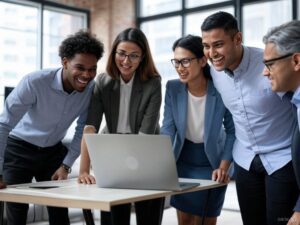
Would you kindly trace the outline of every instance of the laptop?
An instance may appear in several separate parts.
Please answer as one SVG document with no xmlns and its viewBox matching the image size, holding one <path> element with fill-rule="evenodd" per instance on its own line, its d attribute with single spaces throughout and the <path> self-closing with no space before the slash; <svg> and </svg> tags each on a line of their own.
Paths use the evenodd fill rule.
<svg viewBox="0 0 300 225">
<path fill-rule="evenodd" d="M 198 183 L 193 183 L 179 182 L 174 155 L 172 149 L 170 137 L 165 135 L 147 135 L 125 134 L 85 134 L 85 138 L 93 170 L 96 180 L 97 187 L 106 188 L 142 189 L 180 191 L 201 185 Z"/>
</svg>

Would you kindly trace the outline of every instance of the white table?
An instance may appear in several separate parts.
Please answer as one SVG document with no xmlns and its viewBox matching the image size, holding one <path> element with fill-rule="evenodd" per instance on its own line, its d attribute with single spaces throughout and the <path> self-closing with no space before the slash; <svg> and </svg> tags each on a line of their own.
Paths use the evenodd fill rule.
<svg viewBox="0 0 300 225">
<path fill-rule="evenodd" d="M 52 206 L 53 206 L 88 209 L 97 209 L 105 211 L 110 211 L 111 206 L 128 203 L 131 203 L 139 201 L 152 199 L 190 192 L 210 189 L 220 187 L 226 185 L 210 180 L 186 179 L 181 178 L 180 181 L 191 182 L 197 182 L 201 185 L 190 189 L 182 191 L 169 191 L 147 190 L 123 189 L 99 188 L 95 185 L 78 184 L 76 179 L 60 181 L 51 181 L 26 184 L 14 185 L 9 186 L 5 189 L 0 189 L 0 201 L 8 202 L 29 203 Z M 52 187 L 43 189 L 42 187 Z"/>
</svg>

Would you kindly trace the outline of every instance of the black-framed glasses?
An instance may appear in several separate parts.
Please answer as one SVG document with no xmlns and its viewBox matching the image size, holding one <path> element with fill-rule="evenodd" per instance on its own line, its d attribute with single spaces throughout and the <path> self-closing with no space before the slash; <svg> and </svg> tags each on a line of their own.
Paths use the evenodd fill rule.
<svg viewBox="0 0 300 225">
<path fill-rule="evenodd" d="M 191 61 L 198 58 L 195 57 L 193 58 L 184 58 L 180 60 L 175 59 L 171 59 L 171 62 L 175 68 L 179 68 L 179 67 L 181 63 L 182 67 L 187 68 L 191 65 Z"/>
<path fill-rule="evenodd" d="M 268 68 L 267 69 L 271 72 L 272 66 L 273 65 L 275 61 L 281 60 L 289 57 L 293 55 L 295 53 L 290 53 L 279 57 L 267 60 L 263 60 L 264 65 Z"/>
<path fill-rule="evenodd" d="M 119 60 L 123 60 L 122 61 L 126 59 L 127 56 L 130 61 L 136 63 L 134 62 L 138 62 L 141 56 L 135 53 L 127 54 L 125 52 L 121 51 L 116 51 L 116 56 Z"/>
</svg>

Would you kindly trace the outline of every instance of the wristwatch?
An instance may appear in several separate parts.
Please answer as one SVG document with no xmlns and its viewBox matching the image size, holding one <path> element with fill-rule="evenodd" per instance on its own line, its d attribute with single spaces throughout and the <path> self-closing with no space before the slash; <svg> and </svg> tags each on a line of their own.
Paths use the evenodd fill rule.
<svg viewBox="0 0 300 225">
<path fill-rule="evenodd" d="M 72 170 L 71 167 L 67 166 L 69 165 L 63 164 L 61 166 L 67 173 L 71 173 Z"/>
</svg>

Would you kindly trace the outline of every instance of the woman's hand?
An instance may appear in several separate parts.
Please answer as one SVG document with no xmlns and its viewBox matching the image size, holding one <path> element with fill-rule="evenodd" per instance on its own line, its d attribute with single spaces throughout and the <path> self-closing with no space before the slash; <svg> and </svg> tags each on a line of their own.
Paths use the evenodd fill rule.
<svg viewBox="0 0 300 225">
<path fill-rule="evenodd" d="M 230 177 L 228 173 L 228 168 L 229 170 L 230 164 L 231 162 L 227 160 L 221 160 L 219 167 L 219 168 L 214 170 L 212 174 L 212 180 L 222 183 L 228 183 L 230 181 Z"/>
<path fill-rule="evenodd" d="M 87 173 L 83 173 L 79 175 L 78 179 L 78 183 L 89 184 L 95 184 L 96 182 L 95 177 Z"/>
<path fill-rule="evenodd" d="M 217 168 L 219 169 L 215 169 L 212 174 L 212 180 L 222 183 L 228 183 L 230 181 L 230 177 L 227 171 L 228 170 L 226 170 L 222 168 Z"/>
</svg>

